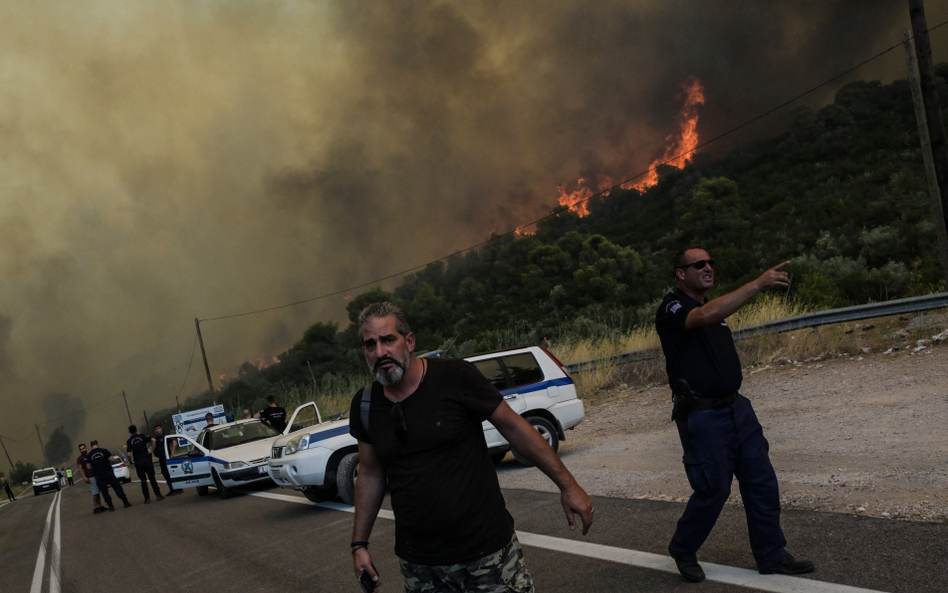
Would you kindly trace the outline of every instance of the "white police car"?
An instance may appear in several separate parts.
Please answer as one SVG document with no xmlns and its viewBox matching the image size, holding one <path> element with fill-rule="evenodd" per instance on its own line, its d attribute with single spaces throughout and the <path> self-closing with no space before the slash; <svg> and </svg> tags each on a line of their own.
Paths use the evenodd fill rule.
<svg viewBox="0 0 948 593">
<path fill-rule="evenodd" d="M 165 439 L 167 465 L 172 485 L 176 488 L 196 487 L 198 495 L 207 495 L 209 486 L 214 486 L 220 498 L 227 499 L 236 487 L 270 479 L 267 469 L 267 463 L 272 444 L 281 434 L 260 419 L 246 419 L 208 427 L 203 430 L 195 437 L 176 434 Z M 310 402 L 297 408 L 282 435 L 302 430 L 319 422 L 318 411 L 314 402 Z"/>
<path fill-rule="evenodd" d="M 118 481 L 125 483 L 131 482 L 131 475 L 129 467 L 121 457 L 113 455 L 110 459 L 110 461 L 114 474 Z"/>
<path fill-rule="evenodd" d="M 508 404 L 540 432 L 555 452 L 568 431 L 584 419 L 584 405 L 577 397 L 574 384 L 565 368 L 551 353 L 542 347 L 531 346 L 467 357 L 503 395 Z M 342 417 L 290 436 L 280 437 L 274 441 L 268 465 L 270 477 L 282 487 L 300 490 L 312 501 L 318 502 L 331 499 L 337 494 L 346 503 L 353 504 L 358 467 L 358 442 L 348 433 L 349 421 Z M 495 463 L 502 460 L 511 446 L 489 422 L 483 422 L 485 438 Z M 515 459 L 526 465 L 530 464 L 514 450 Z"/>
</svg>

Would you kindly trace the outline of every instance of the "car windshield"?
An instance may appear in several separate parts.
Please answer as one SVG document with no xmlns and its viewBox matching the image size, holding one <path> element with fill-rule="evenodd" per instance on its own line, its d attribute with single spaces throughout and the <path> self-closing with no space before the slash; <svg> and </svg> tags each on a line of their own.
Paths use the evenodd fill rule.
<svg viewBox="0 0 948 593">
<path fill-rule="evenodd" d="M 204 439 L 205 447 L 211 450 L 217 450 L 234 446 L 253 441 L 268 438 L 276 437 L 280 435 L 276 430 L 261 422 L 248 422 L 232 425 L 228 425 L 223 428 L 212 431 Z"/>
<path fill-rule="evenodd" d="M 110 459 L 111 464 L 114 465 L 119 465 L 125 463 L 122 459 L 115 456 L 112 456 Z"/>
<path fill-rule="evenodd" d="M 55 477 L 55 470 L 51 469 L 45 469 L 41 470 L 35 471 L 33 475 L 33 479 L 39 479 L 51 477 Z"/>
</svg>

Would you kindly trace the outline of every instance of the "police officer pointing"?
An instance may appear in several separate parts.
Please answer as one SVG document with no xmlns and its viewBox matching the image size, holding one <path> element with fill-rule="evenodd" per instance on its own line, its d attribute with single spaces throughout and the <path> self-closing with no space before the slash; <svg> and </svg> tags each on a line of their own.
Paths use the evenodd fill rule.
<svg viewBox="0 0 948 593">
<path fill-rule="evenodd" d="M 729 495 L 733 477 L 737 477 L 747 517 L 751 548 L 760 574 L 802 574 L 814 571 L 813 562 L 795 559 L 785 550 L 786 540 L 780 526 L 780 506 L 777 478 L 768 454 L 768 444 L 749 400 L 738 392 L 742 382 L 741 364 L 726 319 L 763 290 L 789 286 L 787 274 L 782 271 L 790 262 L 781 263 L 735 291 L 708 301 L 705 295 L 714 285 L 714 260 L 701 247 L 689 247 L 675 256 L 674 265 L 678 288 L 665 296 L 657 312 L 656 325 L 666 362 L 666 370 L 674 395 L 674 417 L 682 445 L 685 470 L 693 491 L 668 548 L 682 576 L 692 582 L 702 581 L 706 576 L 697 561 L 697 552 L 710 533 Z"/>
</svg>

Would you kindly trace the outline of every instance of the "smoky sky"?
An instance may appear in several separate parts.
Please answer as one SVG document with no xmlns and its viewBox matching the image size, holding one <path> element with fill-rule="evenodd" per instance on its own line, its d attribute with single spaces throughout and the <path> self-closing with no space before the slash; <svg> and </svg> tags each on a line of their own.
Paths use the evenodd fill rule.
<svg viewBox="0 0 948 593">
<path fill-rule="evenodd" d="M 715 136 L 895 44 L 908 24 L 908 4 L 886 0 L 749 1 L 375 2 L 210 2 L 105 0 L 69 3 L 0 2 L 0 272 L 0 371 L 4 408 L 20 410 L 27 418 L 0 417 L 0 434 L 15 440 L 30 438 L 30 425 L 43 422 L 42 394 L 66 393 L 91 405 L 82 438 L 122 437 L 126 424 L 206 388 L 199 356 L 190 368 L 196 318 L 207 319 L 266 308 L 338 291 L 428 262 L 545 215 L 556 203 L 556 187 L 598 169 L 615 178 L 632 177 L 663 153 L 681 104 L 676 96 L 683 81 L 695 75 L 706 88 L 697 131 L 702 141 Z M 255 315 L 201 323 L 215 385 L 245 360 L 268 359 L 289 346 L 316 320 L 345 320 L 343 294 L 311 303 Z M 814 107 L 826 103 L 846 80 L 904 78 L 905 56 L 899 49 L 807 99 Z M 782 128 L 778 115 L 703 150 L 718 154 Z M 948 6 L 927 3 L 929 25 L 948 19 Z M 932 36 L 936 61 L 947 59 L 944 29 Z M 15 455 L 37 459 L 26 441 Z"/>
</svg>

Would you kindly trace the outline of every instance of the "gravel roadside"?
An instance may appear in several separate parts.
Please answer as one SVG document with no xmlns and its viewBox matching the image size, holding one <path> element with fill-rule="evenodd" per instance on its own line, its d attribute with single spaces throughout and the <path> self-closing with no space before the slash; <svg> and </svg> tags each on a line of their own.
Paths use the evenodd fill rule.
<svg viewBox="0 0 948 593">
<path fill-rule="evenodd" d="M 907 520 L 948 522 L 948 346 L 940 345 L 917 350 L 796 363 L 790 362 L 746 370 L 742 392 L 752 401 L 770 443 L 771 457 L 778 474 L 784 508 L 837 512 Z M 603 402 L 587 409 L 586 419 L 561 444 L 559 454 L 581 485 L 592 495 L 684 502 L 691 493 L 681 463 L 681 450 L 674 424 L 670 421 L 670 393 L 667 385 L 618 389 L 597 400 Z M 553 491 L 557 488 L 535 468 L 522 468 L 510 454 L 498 468 L 502 487 Z M 728 504 L 741 504 L 736 482 Z"/>
</svg>

